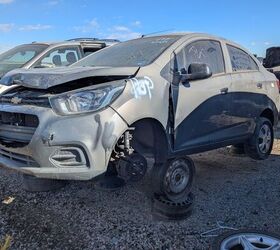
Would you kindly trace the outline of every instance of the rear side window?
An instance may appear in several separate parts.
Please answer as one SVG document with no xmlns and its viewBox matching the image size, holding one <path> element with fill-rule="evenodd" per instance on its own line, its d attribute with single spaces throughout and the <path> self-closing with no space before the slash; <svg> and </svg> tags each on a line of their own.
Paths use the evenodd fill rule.
<svg viewBox="0 0 280 250">
<path fill-rule="evenodd" d="M 213 74 L 216 74 L 225 72 L 225 68 L 223 55 L 221 46 L 219 42 L 218 41 L 206 40 L 200 40 L 202 41 L 197 41 L 190 44 L 185 47 L 184 49 L 185 63 L 185 67 L 187 71 L 189 66 L 189 65 L 193 63 L 203 63 L 208 64 Z M 182 55 L 177 55 L 179 56 L 179 61 L 183 59 L 181 58 L 180 58 Z"/>
<path fill-rule="evenodd" d="M 232 70 L 235 71 L 254 70 L 258 70 L 258 67 L 256 63 L 251 57 L 251 56 L 242 50 L 232 46 L 228 45 L 227 44 L 228 51 L 229 53 L 232 66 Z"/>
</svg>

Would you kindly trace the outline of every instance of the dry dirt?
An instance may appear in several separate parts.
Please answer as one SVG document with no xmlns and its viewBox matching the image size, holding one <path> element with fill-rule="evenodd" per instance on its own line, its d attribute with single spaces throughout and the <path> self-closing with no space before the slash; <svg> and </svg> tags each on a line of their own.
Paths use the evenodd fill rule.
<svg viewBox="0 0 280 250">
<path fill-rule="evenodd" d="M 214 228 L 217 221 L 222 221 L 224 225 L 236 228 L 252 228 L 280 232 L 280 183 L 280 141 L 276 139 L 274 149 L 270 158 L 265 161 L 255 161 L 244 156 L 231 156 L 225 148 L 193 156 L 197 171 L 196 180 L 193 191 L 196 197 L 193 214 L 188 219 L 178 222 L 164 222 L 153 219 L 151 212 L 151 201 L 145 191 L 149 182 L 148 177 L 136 184 L 126 186 L 116 192 L 105 192 L 94 190 L 94 181 L 82 182 L 73 182 L 59 191 L 42 193 L 29 193 L 22 190 L 20 174 L 0 168 L 0 242 L 4 241 L 5 235 L 12 235 L 12 249 L 103 249 L 208 249 L 215 237 L 202 237 L 201 233 Z M 8 197 L 16 198 L 9 204 L 1 203 Z"/>
</svg>

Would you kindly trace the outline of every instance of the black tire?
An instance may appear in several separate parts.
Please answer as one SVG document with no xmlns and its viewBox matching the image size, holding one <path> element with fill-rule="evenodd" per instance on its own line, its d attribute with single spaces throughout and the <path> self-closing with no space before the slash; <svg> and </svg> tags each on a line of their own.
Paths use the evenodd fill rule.
<svg viewBox="0 0 280 250">
<path fill-rule="evenodd" d="M 175 202 L 186 200 L 191 190 L 193 184 L 195 173 L 195 167 L 193 161 L 188 157 L 184 157 L 180 158 L 176 158 L 168 160 L 165 164 L 155 164 L 152 171 L 152 189 L 155 194 L 159 195 L 166 196 L 170 201 Z"/>
<path fill-rule="evenodd" d="M 271 123 L 267 118 L 261 117 L 260 116 L 259 120 L 256 125 L 255 131 L 253 135 L 244 145 L 245 153 L 250 157 L 256 160 L 264 160 L 268 158 L 271 152 L 273 147 L 274 133 L 273 127 Z M 270 140 L 268 144 L 267 142 L 263 140 L 264 144 L 266 144 L 267 145 L 263 147 L 259 145 L 261 145 L 261 139 L 260 135 L 264 133 L 265 130 L 269 131 L 270 136 Z M 265 136 L 267 139 L 265 140 L 269 140 L 269 135 Z"/>
<path fill-rule="evenodd" d="M 44 192 L 51 191 L 59 189 L 63 187 L 67 184 L 67 181 L 61 180 L 46 179 L 38 178 L 34 176 L 23 174 L 22 176 L 22 180 L 23 188 L 25 191 L 32 192 Z"/>
<path fill-rule="evenodd" d="M 235 230 L 225 233 L 222 234 L 215 238 L 215 239 L 213 242 L 211 249 L 214 250 L 224 250 L 223 245 L 224 244 L 226 244 L 226 241 L 231 239 L 229 238 L 240 235 L 245 235 L 252 234 L 258 236 L 259 234 L 259 237 L 255 237 L 260 239 L 260 244 L 261 242 L 265 243 L 265 238 L 263 237 L 270 237 L 280 241 L 280 235 L 274 233 L 263 231 L 252 229 L 245 229 L 243 230 Z M 229 250 L 242 250 L 244 249 L 242 245 L 239 243 L 233 244 L 235 243 L 231 243 L 231 244 L 236 247 L 225 248 Z M 258 250 L 259 249 L 267 249 L 267 248 L 259 246 Z"/>
<path fill-rule="evenodd" d="M 153 215 L 155 219 L 164 220 L 181 220 L 185 219 L 191 215 L 192 214 L 194 199 L 194 194 L 190 193 L 187 198 L 188 199 L 178 202 L 173 202 L 167 199 L 163 196 L 158 195 L 154 195 L 152 205 L 152 215 Z"/>
</svg>

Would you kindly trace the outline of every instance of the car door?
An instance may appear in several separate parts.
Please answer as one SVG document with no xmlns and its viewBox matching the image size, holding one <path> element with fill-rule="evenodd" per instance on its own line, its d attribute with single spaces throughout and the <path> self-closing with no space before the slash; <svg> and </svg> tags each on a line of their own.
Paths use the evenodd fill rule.
<svg viewBox="0 0 280 250">
<path fill-rule="evenodd" d="M 174 53 L 175 56 L 173 68 L 181 69 L 187 71 L 190 64 L 195 63 L 204 63 L 208 65 L 213 73 L 212 77 L 207 79 L 191 81 L 186 83 L 179 83 L 178 89 L 173 84 L 172 92 L 174 107 L 174 147 L 175 151 L 186 150 L 191 153 L 206 150 L 213 148 L 225 140 L 229 137 L 227 130 L 230 127 L 229 106 L 230 99 L 228 93 L 231 82 L 230 76 L 226 74 L 226 70 L 221 43 L 215 40 L 198 40 L 192 42 L 181 48 L 177 49 Z"/>
<path fill-rule="evenodd" d="M 258 115 L 259 109 L 265 101 L 265 79 L 263 75 L 259 70 L 258 66 L 254 59 L 245 51 L 233 45 L 227 44 L 227 48 L 231 64 L 232 71 L 230 75 L 232 79 L 232 87 L 230 113 L 233 127 L 232 134 L 237 137 L 245 137 L 249 135 L 254 132 L 255 124 L 255 120 Z"/>
</svg>

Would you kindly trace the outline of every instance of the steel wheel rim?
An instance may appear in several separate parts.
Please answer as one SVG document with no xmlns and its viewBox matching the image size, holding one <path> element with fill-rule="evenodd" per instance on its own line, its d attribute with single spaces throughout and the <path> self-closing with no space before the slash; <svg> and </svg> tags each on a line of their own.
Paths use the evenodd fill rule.
<svg viewBox="0 0 280 250">
<path fill-rule="evenodd" d="M 268 124 L 263 124 L 259 132 L 258 142 L 258 146 L 261 153 L 266 154 L 270 149 L 272 141 L 272 135 L 271 130 Z"/>
<path fill-rule="evenodd" d="M 164 184 L 168 193 L 178 194 L 184 191 L 188 185 L 189 184 L 190 176 L 190 171 L 187 165 L 184 161 L 179 161 L 175 164 L 171 165 L 168 170 L 166 175 Z"/>
<path fill-rule="evenodd" d="M 268 235 L 256 233 L 241 233 L 243 234 L 238 234 L 227 237 L 222 243 L 220 249 L 221 250 L 230 250 L 234 248 L 234 249 L 247 250 L 279 250 L 280 248 L 280 240 L 274 237 Z"/>
</svg>

